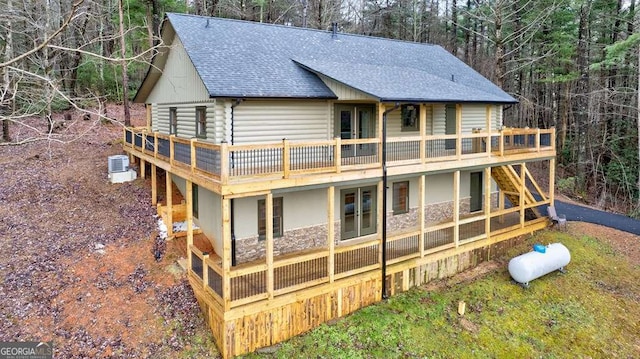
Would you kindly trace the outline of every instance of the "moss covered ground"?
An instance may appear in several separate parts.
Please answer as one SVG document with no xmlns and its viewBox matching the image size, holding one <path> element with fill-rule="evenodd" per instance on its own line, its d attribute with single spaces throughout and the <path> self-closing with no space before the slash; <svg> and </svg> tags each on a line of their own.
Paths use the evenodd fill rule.
<svg viewBox="0 0 640 359">
<path fill-rule="evenodd" d="M 416 288 L 361 310 L 330 325 L 324 324 L 312 331 L 281 344 L 272 352 L 250 354 L 249 358 L 461 358 L 640 358 L 640 267 L 631 263 L 623 253 L 619 253 L 607 244 L 592 237 L 551 231 L 543 231 L 530 238 L 497 261 L 501 264 L 499 269 L 482 276 L 461 282 L 454 277 L 429 288 Z M 554 272 L 532 282 L 530 288 L 525 289 L 513 283 L 506 268 L 509 258 L 528 251 L 533 243 L 549 243 L 560 242 L 569 248 L 572 258 L 565 274 Z M 457 313 L 459 301 L 466 301 L 466 313 L 462 316 Z"/>
</svg>

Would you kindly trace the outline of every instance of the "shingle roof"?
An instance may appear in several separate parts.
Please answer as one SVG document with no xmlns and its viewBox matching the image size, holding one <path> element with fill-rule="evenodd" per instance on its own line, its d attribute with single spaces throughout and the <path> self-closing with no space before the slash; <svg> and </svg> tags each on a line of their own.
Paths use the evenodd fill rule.
<svg viewBox="0 0 640 359">
<path fill-rule="evenodd" d="M 330 31 L 315 30 L 234 20 L 170 13 L 166 17 L 185 47 L 186 51 L 212 97 L 333 98 L 337 96 L 314 74 L 319 73 L 378 98 L 382 101 L 485 102 L 508 103 L 516 102 L 513 98 L 471 68 L 439 46 L 340 33 L 334 39 Z"/>
</svg>

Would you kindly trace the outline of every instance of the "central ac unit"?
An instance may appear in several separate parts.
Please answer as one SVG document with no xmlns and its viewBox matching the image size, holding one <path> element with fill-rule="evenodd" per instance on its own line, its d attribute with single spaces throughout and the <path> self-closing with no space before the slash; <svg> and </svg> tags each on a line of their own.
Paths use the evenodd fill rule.
<svg viewBox="0 0 640 359">
<path fill-rule="evenodd" d="M 113 173 L 126 172 L 129 170 L 129 159 L 127 155 L 114 155 L 108 157 L 108 170 L 109 174 Z"/>
</svg>

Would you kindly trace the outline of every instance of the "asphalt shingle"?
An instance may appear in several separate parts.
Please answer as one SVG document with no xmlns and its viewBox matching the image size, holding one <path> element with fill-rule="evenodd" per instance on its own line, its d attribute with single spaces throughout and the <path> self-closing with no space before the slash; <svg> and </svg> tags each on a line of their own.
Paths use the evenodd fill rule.
<svg viewBox="0 0 640 359">
<path fill-rule="evenodd" d="M 336 98 L 335 94 L 315 75 L 319 73 L 385 101 L 478 102 L 512 103 L 516 100 L 458 59 L 439 46 L 340 33 L 335 37 L 328 31 L 307 29 L 234 20 L 170 13 L 166 17 L 183 44 L 211 97 Z"/>
</svg>

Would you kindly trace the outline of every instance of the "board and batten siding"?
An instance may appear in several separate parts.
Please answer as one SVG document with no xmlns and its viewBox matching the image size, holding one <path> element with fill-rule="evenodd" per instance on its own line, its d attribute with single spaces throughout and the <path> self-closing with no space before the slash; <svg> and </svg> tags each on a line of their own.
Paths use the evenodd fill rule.
<svg viewBox="0 0 640 359">
<path fill-rule="evenodd" d="M 285 138 L 292 141 L 310 141 L 330 139 L 330 119 L 329 108 L 326 101 L 277 100 L 267 101 L 254 101 L 248 100 L 237 105 L 233 112 L 233 128 L 234 144 L 271 143 L 281 141 Z"/>
<path fill-rule="evenodd" d="M 207 101 L 209 100 L 209 94 L 185 50 L 179 38 L 174 36 L 165 66 L 162 74 L 148 96 L 146 102 L 163 104 L 172 103 L 181 103 Z"/>
<path fill-rule="evenodd" d="M 334 93 L 338 98 L 339 101 L 361 100 L 371 102 L 377 102 L 377 98 L 363 92 L 341 83 L 323 75 L 318 74 L 318 76 Z"/>
</svg>

